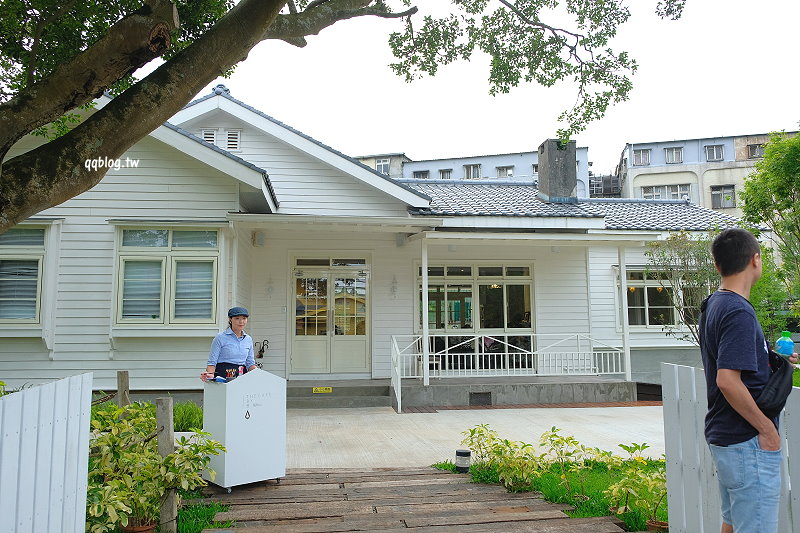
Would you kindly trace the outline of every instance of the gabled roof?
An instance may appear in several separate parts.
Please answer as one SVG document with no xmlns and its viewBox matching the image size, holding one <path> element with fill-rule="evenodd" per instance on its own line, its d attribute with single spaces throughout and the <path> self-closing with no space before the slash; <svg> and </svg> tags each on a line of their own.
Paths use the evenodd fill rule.
<svg viewBox="0 0 800 533">
<path fill-rule="evenodd" d="M 230 91 L 223 85 L 217 85 L 212 93 L 191 102 L 172 117 L 171 122 L 180 124 L 216 109 L 225 111 L 256 128 L 274 136 L 303 152 L 330 165 L 367 184 L 413 207 L 427 207 L 430 199 L 416 190 L 399 183 L 385 175 L 301 132 L 229 95 Z"/>
<path fill-rule="evenodd" d="M 737 225 L 737 218 L 684 201 L 672 200 L 606 199 L 583 199 L 574 204 L 547 203 L 539 198 L 537 188 L 529 184 L 511 183 L 481 183 L 466 181 L 455 181 L 448 183 L 431 183 L 407 181 L 407 185 L 428 195 L 432 198 L 430 207 L 425 209 L 410 209 L 412 214 L 423 216 L 552 217 L 577 218 L 603 218 L 606 230 L 646 230 L 669 231 L 689 230 L 702 231 Z"/>
</svg>

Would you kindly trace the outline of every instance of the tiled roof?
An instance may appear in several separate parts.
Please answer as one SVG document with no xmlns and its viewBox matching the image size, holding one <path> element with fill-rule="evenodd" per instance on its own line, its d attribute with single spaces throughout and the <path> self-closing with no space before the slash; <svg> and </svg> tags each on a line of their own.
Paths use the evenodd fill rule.
<svg viewBox="0 0 800 533">
<path fill-rule="evenodd" d="M 426 216 L 492 216 L 515 217 L 580 217 L 605 218 L 605 229 L 624 230 L 705 230 L 736 225 L 737 218 L 684 201 L 672 200 L 608 199 L 581 199 L 575 204 L 546 203 L 537 197 L 538 189 L 530 184 L 499 182 L 488 183 L 459 181 L 435 182 L 405 181 L 408 186 L 432 198 L 430 209 L 411 209 L 412 214 Z"/>
</svg>

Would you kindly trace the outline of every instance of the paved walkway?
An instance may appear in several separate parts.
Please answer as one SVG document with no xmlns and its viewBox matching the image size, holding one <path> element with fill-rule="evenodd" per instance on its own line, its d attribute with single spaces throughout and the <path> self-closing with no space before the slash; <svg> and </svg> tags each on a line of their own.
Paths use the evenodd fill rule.
<svg viewBox="0 0 800 533">
<path fill-rule="evenodd" d="M 427 413 L 398 413 L 387 407 L 348 409 L 289 409 L 287 413 L 287 468 L 369 468 L 422 467 L 444 460 L 454 460 L 455 449 L 461 448 L 462 432 L 479 424 L 487 423 L 504 438 L 537 444 L 541 434 L 554 426 L 560 428 L 563 435 L 572 435 L 583 444 L 624 454 L 617 444 L 646 443 L 650 446 L 645 455 L 660 457 L 664 452 L 664 440 L 662 408 L 658 406 L 631 407 L 565 407 L 449 410 Z"/>
</svg>

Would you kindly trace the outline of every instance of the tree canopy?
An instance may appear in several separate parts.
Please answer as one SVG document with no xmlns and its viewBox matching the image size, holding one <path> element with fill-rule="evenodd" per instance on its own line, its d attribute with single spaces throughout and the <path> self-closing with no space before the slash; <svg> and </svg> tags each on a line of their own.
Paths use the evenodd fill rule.
<svg viewBox="0 0 800 533">
<path fill-rule="evenodd" d="M 755 171 L 745 181 L 742 208 L 745 220 L 753 224 L 767 224 L 772 230 L 772 236 L 783 261 L 782 268 L 787 285 L 794 297 L 800 297 L 800 135 L 789 136 L 776 132 L 765 146 L 763 159 L 756 163 Z"/>
<path fill-rule="evenodd" d="M 637 64 L 627 51 L 615 51 L 610 44 L 619 27 L 630 19 L 630 12 L 620 0 L 450 0 L 451 11 L 443 16 L 422 13 L 410 0 L 239 0 L 149 0 L 109 0 L 101 2 L 78 2 L 74 0 L 0 0 L 0 233 L 36 213 L 86 191 L 102 179 L 104 170 L 86 168 L 82 162 L 99 157 L 116 159 L 141 138 L 169 119 L 214 79 L 230 71 L 263 39 L 278 39 L 303 48 L 307 38 L 339 22 L 360 17 L 398 19 L 396 30 L 388 38 L 396 60 L 390 68 L 409 81 L 423 75 L 435 75 L 440 67 L 458 60 L 468 60 L 478 51 L 490 55 L 490 92 L 500 94 L 525 81 L 549 87 L 564 81 L 576 84 L 576 104 L 561 114 L 562 128 L 557 134 L 565 139 L 604 115 L 609 106 L 628 98 Z M 8 149 L 30 132 L 52 133 L 49 143 L 7 160 Z M 75 110 L 87 105 L 108 90 L 116 97 L 77 125 Z M 658 0 L 655 10 L 663 18 L 680 18 L 685 0 Z M 165 59 L 162 65 L 140 81 L 131 77 L 136 70 L 158 57 Z"/>
</svg>

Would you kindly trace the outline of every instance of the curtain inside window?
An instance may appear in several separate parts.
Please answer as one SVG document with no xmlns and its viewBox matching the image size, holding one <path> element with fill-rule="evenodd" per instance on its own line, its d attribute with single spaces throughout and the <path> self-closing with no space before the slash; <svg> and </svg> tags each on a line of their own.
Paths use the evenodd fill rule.
<svg viewBox="0 0 800 533">
<path fill-rule="evenodd" d="M 174 315 L 176 319 L 207 318 L 212 318 L 213 308 L 213 298 L 214 270 L 212 261 L 176 261 L 175 284 L 175 300 Z"/>
<path fill-rule="evenodd" d="M 36 319 L 38 276 L 38 260 L 0 260 L 0 319 Z"/>
<path fill-rule="evenodd" d="M 162 265 L 162 261 L 134 261 L 128 260 L 124 262 L 123 279 L 123 289 L 122 318 L 129 319 L 161 319 Z"/>
</svg>

